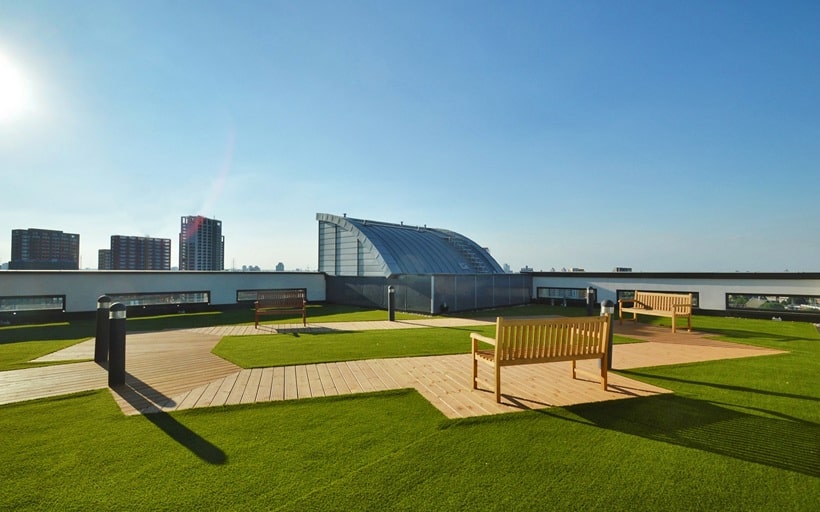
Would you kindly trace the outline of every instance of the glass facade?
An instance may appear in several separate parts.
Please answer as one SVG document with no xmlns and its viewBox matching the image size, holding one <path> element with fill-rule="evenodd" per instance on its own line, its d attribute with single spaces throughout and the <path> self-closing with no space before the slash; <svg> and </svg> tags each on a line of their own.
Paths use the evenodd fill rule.
<svg viewBox="0 0 820 512">
<path fill-rule="evenodd" d="M 200 216 L 186 216 L 181 218 L 181 225 L 179 245 L 179 270 L 211 271 L 224 270 L 224 237 L 222 233 L 222 225 L 221 221 Z"/>
</svg>

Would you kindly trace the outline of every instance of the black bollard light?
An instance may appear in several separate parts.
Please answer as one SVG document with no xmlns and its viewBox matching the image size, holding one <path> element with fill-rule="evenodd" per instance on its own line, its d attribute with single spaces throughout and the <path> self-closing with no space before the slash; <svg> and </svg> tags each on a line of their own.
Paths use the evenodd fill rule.
<svg viewBox="0 0 820 512">
<path fill-rule="evenodd" d="M 390 285 L 388 287 L 388 321 L 395 321 L 395 290 L 394 286 Z"/>
<path fill-rule="evenodd" d="M 108 383 L 109 387 L 115 387 L 124 385 L 125 381 L 125 362 L 126 340 L 126 305 L 118 302 L 111 305 L 109 318 L 110 324 L 109 356 Z"/>
<path fill-rule="evenodd" d="M 595 300 L 595 289 L 591 287 L 587 287 L 586 292 L 586 308 L 587 316 L 593 316 L 593 311 Z"/>
<path fill-rule="evenodd" d="M 103 295 L 98 298 L 97 305 L 96 327 L 95 350 L 94 361 L 98 363 L 104 363 L 108 361 L 109 341 L 109 311 L 111 300 L 110 296 Z"/>
</svg>

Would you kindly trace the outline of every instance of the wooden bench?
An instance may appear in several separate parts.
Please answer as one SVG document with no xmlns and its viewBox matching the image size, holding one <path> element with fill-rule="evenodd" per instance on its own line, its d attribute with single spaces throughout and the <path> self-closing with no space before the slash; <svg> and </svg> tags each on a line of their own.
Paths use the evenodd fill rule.
<svg viewBox="0 0 820 512">
<path fill-rule="evenodd" d="M 306 290 L 302 289 L 281 289 L 258 292 L 257 299 L 254 303 L 255 309 L 255 328 L 259 327 L 260 316 L 269 315 L 283 315 L 302 314 L 303 326 L 306 326 Z"/>
<path fill-rule="evenodd" d="M 496 337 L 492 338 L 476 333 L 471 333 L 472 347 L 472 389 L 478 389 L 478 362 L 482 361 L 490 364 L 494 369 L 494 385 L 496 402 L 501 402 L 501 368 L 505 366 L 554 362 L 559 361 L 571 361 L 571 375 L 574 380 L 577 373 L 576 360 L 589 359 L 601 359 L 600 382 L 605 391 L 607 386 L 608 342 L 610 320 L 608 316 L 596 316 L 594 317 L 550 318 L 539 317 L 510 319 L 498 316 L 496 324 Z M 478 349 L 480 341 L 493 345 L 495 349 L 483 350 Z"/>
<path fill-rule="evenodd" d="M 619 299 L 619 321 L 622 325 L 624 313 L 633 313 L 632 320 L 637 321 L 638 314 L 666 317 L 672 318 L 672 332 L 676 333 L 676 324 L 677 318 L 686 317 L 688 330 L 691 331 L 692 302 L 692 294 L 682 294 L 636 291 L 633 299 Z M 632 307 L 626 307 L 625 303 L 631 303 Z"/>
</svg>

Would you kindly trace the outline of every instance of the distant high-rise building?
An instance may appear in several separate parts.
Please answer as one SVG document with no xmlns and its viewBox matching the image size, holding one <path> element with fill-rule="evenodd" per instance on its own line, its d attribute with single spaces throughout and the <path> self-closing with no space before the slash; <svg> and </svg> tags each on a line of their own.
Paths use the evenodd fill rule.
<svg viewBox="0 0 820 512">
<path fill-rule="evenodd" d="M 112 270 L 170 270 L 171 250 L 171 239 L 132 236 L 112 235 L 110 249 Z"/>
<path fill-rule="evenodd" d="M 222 233 L 222 225 L 221 221 L 200 216 L 182 216 L 179 245 L 179 270 L 200 270 L 205 271 L 224 270 L 224 237 Z"/>
<path fill-rule="evenodd" d="M 98 249 L 98 270 L 112 270 L 111 249 Z"/>
<path fill-rule="evenodd" d="M 61 231 L 29 228 L 12 230 L 11 259 L 8 269 L 29 270 L 79 270 L 79 234 L 65 233 Z"/>
</svg>

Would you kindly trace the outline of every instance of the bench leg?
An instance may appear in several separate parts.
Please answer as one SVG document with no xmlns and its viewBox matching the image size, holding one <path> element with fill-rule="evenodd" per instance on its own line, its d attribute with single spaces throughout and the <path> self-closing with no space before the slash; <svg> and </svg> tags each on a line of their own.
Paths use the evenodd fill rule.
<svg viewBox="0 0 820 512">
<path fill-rule="evenodd" d="M 477 389 L 477 382 L 478 364 L 477 357 L 476 359 L 475 353 L 473 353 L 472 362 L 472 374 L 471 385 L 472 389 Z"/>
<path fill-rule="evenodd" d="M 495 368 L 495 388 L 496 402 L 501 404 L 501 393 L 500 388 L 501 384 L 500 367 L 496 361 Z"/>
<path fill-rule="evenodd" d="M 576 362 L 577 361 L 573 360 L 571 362 L 571 377 L 572 379 L 576 379 Z"/>
<path fill-rule="evenodd" d="M 605 391 L 607 388 L 607 377 L 608 365 L 609 361 L 608 360 L 609 356 L 608 354 L 601 357 L 601 379 L 602 387 Z"/>
</svg>

